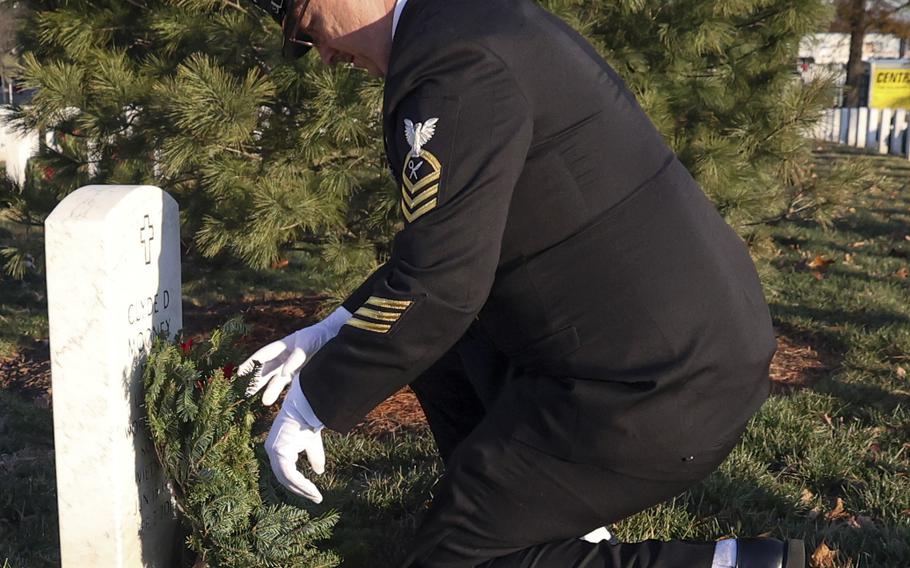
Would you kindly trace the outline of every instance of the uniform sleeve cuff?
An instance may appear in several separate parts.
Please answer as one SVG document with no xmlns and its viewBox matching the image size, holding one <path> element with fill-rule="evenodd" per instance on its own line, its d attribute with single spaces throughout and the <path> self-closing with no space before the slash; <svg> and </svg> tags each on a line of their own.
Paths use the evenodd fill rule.
<svg viewBox="0 0 910 568">
<path fill-rule="evenodd" d="M 294 378 L 294 384 L 298 393 L 294 401 L 295 409 L 307 424 L 313 429 L 320 430 L 325 427 L 324 423 L 317 417 L 311 405 L 303 391 L 300 382 L 299 372 Z"/>
</svg>

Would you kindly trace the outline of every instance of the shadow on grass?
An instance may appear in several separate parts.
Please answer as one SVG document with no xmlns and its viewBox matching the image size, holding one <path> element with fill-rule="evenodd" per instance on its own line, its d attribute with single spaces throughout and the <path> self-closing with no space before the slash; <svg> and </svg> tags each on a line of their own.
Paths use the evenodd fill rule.
<svg viewBox="0 0 910 568">
<path fill-rule="evenodd" d="M 42 277 L 33 276 L 21 281 L 13 280 L 4 274 L 0 276 L 0 360 L 25 350 L 46 349 L 48 333 L 46 288 Z"/>
<path fill-rule="evenodd" d="M 822 325 L 814 331 L 816 338 L 822 338 L 828 346 L 845 353 L 849 347 L 845 339 L 838 331 L 826 331 L 825 327 L 836 328 L 845 324 L 851 324 L 862 327 L 873 328 L 891 324 L 910 324 L 910 317 L 902 313 L 883 309 L 865 309 L 861 311 L 846 311 L 837 307 L 827 308 L 800 306 L 794 306 L 772 302 L 770 306 L 775 318 L 775 324 L 784 319 L 788 320 L 796 318 L 813 320 Z"/>
<path fill-rule="evenodd" d="M 13 394 L 0 389 L 0 560 L 7 560 L 12 567 L 27 566 L 33 568 L 51 567 L 60 565 L 52 418 L 50 410 L 37 408 Z"/>
<path fill-rule="evenodd" d="M 393 568 L 405 553 L 432 495 L 432 489 L 441 470 L 429 431 L 416 431 L 376 438 L 356 433 L 345 436 L 329 432 L 325 436 L 327 463 L 326 473 L 321 476 L 312 476 L 304 458 L 297 464 L 301 471 L 318 486 L 325 500 L 319 505 L 290 494 L 280 487 L 271 472 L 262 445 L 257 446 L 257 454 L 261 460 L 260 485 L 264 500 L 289 503 L 307 510 L 313 517 L 336 511 L 340 513 L 340 519 L 329 540 L 318 544 L 321 548 L 333 550 L 343 558 L 342 568 Z"/>
<path fill-rule="evenodd" d="M 681 500 L 692 519 L 710 519 L 716 524 L 717 536 L 753 537 L 763 535 L 783 539 L 792 538 L 804 540 L 808 557 L 824 542 L 834 551 L 838 561 L 834 566 L 874 566 L 878 568 L 902 568 L 910 552 L 910 527 L 906 523 L 875 521 L 861 515 L 838 513 L 819 503 L 817 497 L 809 493 L 788 495 L 770 485 L 771 476 L 739 475 L 734 468 L 739 462 L 735 460 L 732 469 L 729 464 L 696 487 L 676 499 L 677 506 Z"/>
</svg>

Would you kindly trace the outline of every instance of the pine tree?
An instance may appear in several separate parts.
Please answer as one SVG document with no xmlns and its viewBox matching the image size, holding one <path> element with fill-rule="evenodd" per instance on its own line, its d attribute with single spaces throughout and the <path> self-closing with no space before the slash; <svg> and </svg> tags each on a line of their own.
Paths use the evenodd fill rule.
<svg viewBox="0 0 910 568">
<path fill-rule="evenodd" d="M 339 515 L 333 513 L 313 520 L 305 510 L 280 502 L 272 486 L 260 476 L 260 470 L 270 473 L 267 457 L 255 455 L 252 428 L 257 416 L 268 411 L 245 393 L 253 374 L 233 376 L 239 355 L 235 342 L 248 330 L 239 319 L 233 319 L 214 331 L 209 339 L 196 343 L 181 339 L 172 344 L 163 336 L 156 339 L 148 357 L 143 376 L 147 420 L 158 459 L 174 491 L 179 521 L 188 534 L 185 544 L 199 556 L 196 565 L 214 568 L 245 568 L 289 566 L 315 568 L 328 568 L 338 564 L 337 556 L 314 546 L 314 541 L 327 539 Z"/>
<path fill-rule="evenodd" d="M 313 55 L 290 64 L 279 57 L 279 29 L 267 14 L 240 0 L 28 0 L 31 11 L 23 28 L 24 78 L 37 90 L 32 105 L 19 110 L 18 124 L 55 133 L 58 141 L 43 150 L 32 188 L 0 187 L 0 200 L 16 195 L 21 209 L 28 209 L 30 195 L 48 203 L 87 183 L 150 183 L 166 189 L 181 205 L 187 260 L 236 258 L 254 267 L 267 267 L 295 248 L 323 257 L 325 272 L 335 275 L 331 297 L 338 299 L 388 253 L 389 238 L 401 224 L 396 207 L 397 194 L 385 166 L 380 133 L 381 83 L 354 69 L 325 67 Z M 763 224 L 798 215 L 828 224 L 838 213 L 839 196 L 856 190 L 858 182 L 843 184 L 844 170 L 832 179 L 815 176 L 804 130 L 817 119 L 830 94 L 825 83 L 801 84 L 793 71 L 800 37 L 823 28 L 832 14 L 825 0 L 609 0 L 544 0 L 544 4 L 585 34 L 623 76 L 657 126 L 729 222 L 746 238 L 758 242 Z M 6 247 L 9 267 L 23 266 L 22 246 Z"/>
<path fill-rule="evenodd" d="M 394 231 L 393 189 L 385 170 L 380 131 L 381 84 L 355 69 L 325 67 L 313 57 L 290 63 L 280 57 L 278 25 L 258 9 L 239 0 L 149 0 L 125 3 L 116 0 L 33 0 L 21 33 L 25 85 L 37 89 L 30 105 L 17 110 L 15 122 L 23 128 L 55 133 L 55 139 L 35 161 L 40 166 L 24 188 L 7 181 L 0 195 L 28 210 L 28 196 L 50 195 L 53 202 L 85 184 L 154 184 L 171 193 L 181 205 L 185 253 L 191 262 L 204 258 L 238 258 L 252 267 L 264 268 L 278 261 L 287 247 L 300 248 L 332 260 L 343 283 L 361 276 L 377 262 L 375 243 Z M 10 246 L 8 257 L 20 250 Z"/>
<path fill-rule="evenodd" d="M 663 135 L 730 224 L 746 238 L 757 238 L 763 225 L 796 214 L 826 224 L 839 214 L 846 195 L 873 181 L 867 174 L 844 183 L 844 171 L 857 169 L 855 164 L 841 164 L 832 179 L 816 178 L 812 162 L 811 145 L 803 134 L 818 118 L 830 99 L 830 83 L 820 80 L 804 85 L 795 74 L 799 40 L 823 28 L 833 15 L 830 4 L 822 0 L 741 0 L 718 2 L 711 0 L 612 0 L 552 0 L 547 4 L 584 33 L 622 76 Z"/>
</svg>

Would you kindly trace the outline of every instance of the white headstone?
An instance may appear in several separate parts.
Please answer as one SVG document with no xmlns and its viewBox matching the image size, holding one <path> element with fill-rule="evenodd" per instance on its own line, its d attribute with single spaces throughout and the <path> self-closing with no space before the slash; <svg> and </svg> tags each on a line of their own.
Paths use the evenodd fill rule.
<svg viewBox="0 0 910 568">
<path fill-rule="evenodd" d="M 142 366 L 153 337 L 160 329 L 173 336 L 182 326 L 178 205 L 168 194 L 152 186 L 87 186 L 67 196 L 46 219 L 46 255 L 56 461 L 62 568 L 172 567 L 171 556 L 175 523 L 171 497 L 161 474 L 144 424 L 140 420 Z"/>
</svg>

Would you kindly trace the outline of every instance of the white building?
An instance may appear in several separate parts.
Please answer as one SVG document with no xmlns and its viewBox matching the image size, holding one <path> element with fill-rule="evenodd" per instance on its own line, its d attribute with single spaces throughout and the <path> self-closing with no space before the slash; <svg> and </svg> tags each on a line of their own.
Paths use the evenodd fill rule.
<svg viewBox="0 0 910 568">
<path fill-rule="evenodd" d="M 801 61 L 806 61 L 816 65 L 846 65 L 849 59 L 850 51 L 850 34 L 844 33 L 818 33 L 807 36 L 800 42 L 799 57 Z M 863 54 L 863 60 L 875 59 L 894 59 L 903 57 L 905 49 L 902 49 L 902 42 L 899 37 L 888 34 L 869 33 L 865 36 Z"/>
</svg>

